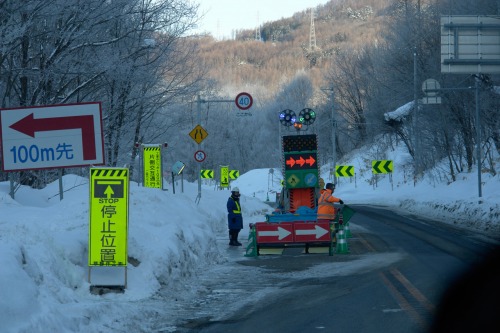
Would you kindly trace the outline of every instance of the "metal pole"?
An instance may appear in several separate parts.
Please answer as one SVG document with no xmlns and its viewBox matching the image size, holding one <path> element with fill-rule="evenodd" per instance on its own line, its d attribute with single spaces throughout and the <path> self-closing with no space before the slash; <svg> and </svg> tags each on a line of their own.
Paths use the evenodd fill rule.
<svg viewBox="0 0 500 333">
<path fill-rule="evenodd" d="M 172 178 L 172 182 L 173 194 L 175 194 L 175 178 L 173 170 L 171 173 Z"/>
<path fill-rule="evenodd" d="M 337 124 L 335 118 L 335 100 L 334 89 L 333 84 L 331 88 L 332 96 L 332 108 L 331 112 L 332 124 L 332 146 L 333 144 L 332 151 L 332 158 L 333 156 L 332 167 L 334 184 L 338 183 L 337 182 L 336 173 L 336 164 L 337 160 L 336 151 L 336 128 Z"/>
<path fill-rule="evenodd" d="M 480 116 L 479 83 L 479 76 L 477 75 L 475 79 L 475 89 L 476 111 L 476 123 L 477 145 L 477 150 L 478 182 L 478 189 L 479 203 L 482 203 L 481 199 L 482 195 L 481 174 L 482 163 L 481 158 L 482 160 L 481 143 L 481 131 Z"/>
<path fill-rule="evenodd" d="M 202 164 L 198 163 L 198 169 L 197 167 L 198 175 L 198 193 L 197 197 L 195 201 L 199 202 L 201 198 L 201 165 Z M 202 103 L 200 95 L 198 93 L 197 98 L 197 115 L 198 125 L 202 126 L 201 125 L 201 103 Z M 198 146 L 198 150 L 201 150 L 201 143 L 199 143 Z"/>
<path fill-rule="evenodd" d="M 10 189 L 9 193 L 12 199 L 15 199 L 15 190 L 14 177 L 12 171 L 8 176 L 10 185 Z"/>
<path fill-rule="evenodd" d="M 197 96 L 197 115 L 198 125 L 202 126 L 201 125 L 201 104 L 203 103 L 207 103 L 211 102 L 216 103 L 232 103 L 236 102 L 233 100 L 202 100 L 199 94 Z M 196 199 L 195 202 L 199 203 L 199 202 L 201 198 L 201 164 L 198 164 L 198 194 Z M 201 150 L 201 141 L 198 145 L 198 150 Z"/>
<path fill-rule="evenodd" d="M 64 170 L 65 169 L 61 168 L 59 170 L 59 193 L 60 201 L 64 200 L 63 199 L 63 183 L 62 179 L 64 174 Z"/>
<path fill-rule="evenodd" d="M 413 126 L 414 149 L 415 172 L 415 176 L 419 176 L 420 172 L 419 145 L 418 143 L 417 132 L 418 134 L 417 128 L 418 106 L 417 89 L 417 55 L 416 48 L 415 46 L 413 55 L 414 65 L 414 103 Z"/>
</svg>

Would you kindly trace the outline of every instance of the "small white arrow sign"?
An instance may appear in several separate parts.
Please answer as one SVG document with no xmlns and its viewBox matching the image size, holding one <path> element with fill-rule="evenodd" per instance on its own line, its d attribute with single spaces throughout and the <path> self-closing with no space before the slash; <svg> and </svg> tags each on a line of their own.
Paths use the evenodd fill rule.
<svg viewBox="0 0 500 333">
<path fill-rule="evenodd" d="M 291 232 L 283 228 L 279 227 L 278 228 L 276 231 L 260 231 L 258 232 L 258 236 L 262 237 L 271 236 L 278 236 L 278 239 L 281 240 L 284 238 L 285 238 L 291 234 Z"/>
<path fill-rule="evenodd" d="M 328 230 L 316 225 L 314 230 L 312 229 L 300 230 L 296 230 L 296 235 L 316 235 L 316 239 L 318 239 L 328 233 Z"/>
</svg>

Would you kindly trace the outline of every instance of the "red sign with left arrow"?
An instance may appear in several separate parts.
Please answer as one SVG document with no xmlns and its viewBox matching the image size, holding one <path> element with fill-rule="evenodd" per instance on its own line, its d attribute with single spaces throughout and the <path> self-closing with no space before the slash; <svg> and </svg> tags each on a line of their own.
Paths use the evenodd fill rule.
<svg viewBox="0 0 500 333">
<path fill-rule="evenodd" d="M 8 109 L 0 109 L 0 115 L 2 146 L 2 164 L 4 171 L 83 166 L 104 164 L 104 157 L 101 103 L 89 103 Z"/>
</svg>

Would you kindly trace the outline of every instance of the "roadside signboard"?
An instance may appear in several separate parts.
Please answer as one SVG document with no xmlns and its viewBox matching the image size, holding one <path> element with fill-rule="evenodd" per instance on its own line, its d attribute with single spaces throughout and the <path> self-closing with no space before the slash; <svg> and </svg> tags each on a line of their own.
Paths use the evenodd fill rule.
<svg viewBox="0 0 500 333">
<path fill-rule="evenodd" d="M 143 145 L 143 181 L 144 187 L 152 188 L 156 188 L 163 189 L 163 180 L 162 176 L 163 172 L 162 163 L 162 157 L 161 152 L 163 144 L 155 144 L 153 145 Z"/>
<path fill-rule="evenodd" d="M 354 168 L 354 166 L 350 165 L 336 165 L 335 170 L 335 176 L 338 177 L 353 177 L 355 173 Z"/>
<path fill-rule="evenodd" d="M 239 176 L 239 170 L 230 170 L 229 173 L 230 180 L 231 179 L 233 180 L 238 178 Z"/>
<path fill-rule="evenodd" d="M 317 186 L 319 178 L 319 174 L 317 160 L 317 136 L 313 134 L 314 135 L 302 135 L 282 136 L 282 143 L 284 154 L 284 164 L 286 187 L 290 189 L 295 188 L 308 188 Z"/>
<path fill-rule="evenodd" d="M 441 72 L 453 74 L 500 74 L 500 16 L 457 15 L 441 17 Z"/>
<path fill-rule="evenodd" d="M 229 187 L 229 167 L 227 166 L 221 166 L 220 169 L 220 187 L 224 188 Z"/>
<path fill-rule="evenodd" d="M 388 173 L 392 173 L 393 171 L 393 161 L 391 160 L 373 160 L 372 163 L 372 174 Z"/>
<path fill-rule="evenodd" d="M 204 128 L 200 125 L 196 125 L 189 134 L 192 139 L 198 144 L 200 144 L 208 135 L 208 134 Z"/>
<path fill-rule="evenodd" d="M 236 96 L 235 101 L 236 106 L 241 110 L 247 110 L 251 107 L 253 103 L 253 99 L 251 95 L 249 93 L 243 92 L 241 93 L 240 93 Z"/>
<path fill-rule="evenodd" d="M 331 240 L 330 231 L 330 226 L 328 222 L 310 223 L 302 223 L 298 222 L 294 224 L 295 242 L 328 242 Z"/>
<path fill-rule="evenodd" d="M 90 168 L 90 217 L 89 230 L 88 261 L 88 266 L 127 266 L 128 215 L 129 181 L 129 170 L 126 168 Z"/>
<path fill-rule="evenodd" d="M 293 223 L 271 223 L 259 222 L 255 224 L 256 230 L 256 235 L 257 243 L 286 243 L 293 242 Z"/>
<path fill-rule="evenodd" d="M 99 102 L 89 103 L 58 105 L 8 109 L 0 109 L 0 127 L 2 146 L 2 167 L 4 171 L 8 171 L 72 167 L 79 166 L 104 165 L 104 157 L 101 104 Z"/>
<path fill-rule="evenodd" d="M 200 150 L 199 150 L 194 153 L 194 159 L 198 162 L 203 162 L 206 158 L 206 153 L 204 151 Z"/>
<path fill-rule="evenodd" d="M 208 169 L 202 169 L 200 172 L 201 178 L 208 179 L 213 179 L 214 177 L 214 170 Z"/>
</svg>

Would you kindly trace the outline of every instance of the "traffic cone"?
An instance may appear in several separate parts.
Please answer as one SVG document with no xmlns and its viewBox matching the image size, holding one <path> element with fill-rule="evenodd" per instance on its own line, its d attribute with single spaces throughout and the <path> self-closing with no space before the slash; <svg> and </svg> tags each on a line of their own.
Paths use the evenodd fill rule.
<svg viewBox="0 0 500 333">
<path fill-rule="evenodd" d="M 343 214 L 343 210 L 339 212 L 339 225 L 343 226 L 344 231 L 346 239 L 347 238 L 351 238 L 352 236 L 349 226 L 349 222 L 345 223 L 345 225 L 344 226 Z"/>
<path fill-rule="evenodd" d="M 245 257 L 257 257 L 258 255 L 257 245 L 256 238 L 256 230 L 255 225 L 251 224 L 251 229 L 248 238 L 249 243 L 247 246 L 246 250 Z"/>
<path fill-rule="evenodd" d="M 349 253 L 349 251 L 346 237 L 344 232 L 344 228 L 341 224 L 340 229 L 337 233 L 337 238 L 336 253 L 340 254 L 344 254 Z"/>
<path fill-rule="evenodd" d="M 331 239 L 329 249 L 329 256 L 333 256 L 334 250 L 335 250 L 336 238 L 335 226 L 334 222 L 330 222 L 330 233 Z"/>
</svg>

